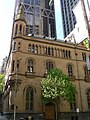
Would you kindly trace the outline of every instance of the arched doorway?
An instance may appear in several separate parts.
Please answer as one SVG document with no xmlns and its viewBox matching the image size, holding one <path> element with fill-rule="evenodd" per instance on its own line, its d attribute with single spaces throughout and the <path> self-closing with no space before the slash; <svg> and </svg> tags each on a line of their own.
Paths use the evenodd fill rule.
<svg viewBox="0 0 90 120">
<path fill-rule="evenodd" d="M 51 103 L 49 103 L 45 105 L 45 120 L 55 120 L 55 104 Z"/>
</svg>

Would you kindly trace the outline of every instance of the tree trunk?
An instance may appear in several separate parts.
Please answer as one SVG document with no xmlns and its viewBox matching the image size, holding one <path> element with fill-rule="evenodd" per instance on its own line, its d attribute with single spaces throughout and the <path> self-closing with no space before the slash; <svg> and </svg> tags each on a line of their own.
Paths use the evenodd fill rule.
<svg viewBox="0 0 90 120">
<path fill-rule="evenodd" d="M 58 104 L 56 102 L 55 106 L 55 110 L 56 116 L 56 120 L 58 119 L 57 116 L 58 108 Z"/>
</svg>

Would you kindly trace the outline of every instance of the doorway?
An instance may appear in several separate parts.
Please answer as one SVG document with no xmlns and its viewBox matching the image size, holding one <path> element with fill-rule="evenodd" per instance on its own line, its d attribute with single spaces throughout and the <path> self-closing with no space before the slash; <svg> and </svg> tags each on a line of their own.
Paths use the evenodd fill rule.
<svg viewBox="0 0 90 120">
<path fill-rule="evenodd" d="M 53 103 L 49 103 L 45 105 L 45 120 L 55 120 L 55 105 Z"/>
</svg>

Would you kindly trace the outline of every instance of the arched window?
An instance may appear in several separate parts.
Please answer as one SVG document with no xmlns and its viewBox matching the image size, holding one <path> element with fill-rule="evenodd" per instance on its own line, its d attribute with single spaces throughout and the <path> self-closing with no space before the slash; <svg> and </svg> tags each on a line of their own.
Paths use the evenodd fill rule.
<svg viewBox="0 0 90 120">
<path fill-rule="evenodd" d="M 44 49 L 44 53 L 46 56 L 47 52 L 47 47 L 45 47 Z"/>
<path fill-rule="evenodd" d="M 19 30 L 20 34 L 22 34 L 22 25 L 20 25 L 20 29 Z"/>
<path fill-rule="evenodd" d="M 26 111 L 33 111 L 34 98 L 34 93 L 33 88 L 29 87 L 26 89 Z"/>
<path fill-rule="evenodd" d="M 90 75 L 90 71 L 88 69 L 86 65 L 84 68 L 84 72 L 85 76 L 89 76 Z"/>
<path fill-rule="evenodd" d="M 46 62 L 46 75 L 48 71 L 54 67 L 53 63 L 51 61 L 47 61 L 49 62 Z"/>
<path fill-rule="evenodd" d="M 90 111 L 90 88 L 87 92 L 87 98 L 88 108 Z"/>
<path fill-rule="evenodd" d="M 83 61 L 86 61 L 86 53 L 82 53 L 82 57 Z"/>
<path fill-rule="evenodd" d="M 28 63 L 27 67 L 27 71 L 32 73 L 33 71 L 34 73 L 34 64 L 32 59 L 29 59 L 27 65 Z"/>
<path fill-rule="evenodd" d="M 48 55 L 50 55 L 50 51 L 51 51 L 49 46 L 48 49 Z"/>
<path fill-rule="evenodd" d="M 70 109 L 72 110 L 76 110 L 76 101 L 75 96 L 74 94 L 74 98 L 73 102 L 70 103 Z"/>
<path fill-rule="evenodd" d="M 31 51 L 33 54 L 35 51 L 35 45 L 33 43 Z"/>
<path fill-rule="evenodd" d="M 71 64 L 68 64 L 68 76 L 73 76 L 73 68 Z"/>
<path fill-rule="evenodd" d="M 13 49 L 14 50 L 16 50 L 16 42 L 14 42 Z"/>
<path fill-rule="evenodd" d="M 15 32 L 15 37 L 17 35 L 18 27 L 17 23 L 16 25 Z"/>
<path fill-rule="evenodd" d="M 69 49 L 68 53 L 68 57 L 71 58 L 71 53 Z"/>
<path fill-rule="evenodd" d="M 38 47 L 39 46 L 35 45 L 35 50 L 34 51 L 37 55 L 38 51 Z"/>
<path fill-rule="evenodd" d="M 62 52 L 63 58 L 67 57 L 66 56 L 64 48 Z"/>
</svg>

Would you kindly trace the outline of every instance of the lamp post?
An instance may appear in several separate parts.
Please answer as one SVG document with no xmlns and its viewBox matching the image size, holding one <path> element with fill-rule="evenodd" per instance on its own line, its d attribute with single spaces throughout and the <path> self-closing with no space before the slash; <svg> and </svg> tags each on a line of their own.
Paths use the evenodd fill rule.
<svg viewBox="0 0 90 120">
<path fill-rule="evenodd" d="M 15 86 L 14 93 L 14 120 L 16 120 L 16 99 L 18 84 L 17 86 L 18 83 L 17 78 L 17 74 L 19 66 L 18 65 L 18 61 L 22 60 L 22 58 L 20 58 L 20 59 L 16 61 L 16 67 L 15 65 L 16 70 L 15 68 L 16 74 Z"/>
</svg>

